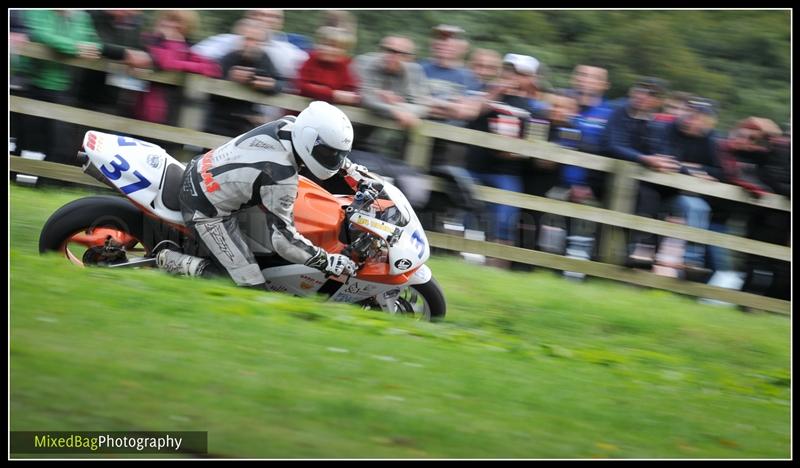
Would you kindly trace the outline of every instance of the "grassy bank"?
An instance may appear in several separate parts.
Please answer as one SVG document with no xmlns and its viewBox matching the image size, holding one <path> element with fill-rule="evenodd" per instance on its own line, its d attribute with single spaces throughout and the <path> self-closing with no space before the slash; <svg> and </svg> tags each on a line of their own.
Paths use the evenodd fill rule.
<svg viewBox="0 0 800 468">
<path fill-rule="evenodd" d="M 429 263 L 445 291 L 449 307 L 445 324 L 417 323 L 345 305 L 237 289 L 226 282 L 173 278 L 156 271 L 117 271 L 75 268 L 56 256 L 40 257 L 36 252 L 39 230 L 50 213 L 81 192 L 33 190 L 14 186 L 11 190 L 11 327 L 11 430 L 200 430 L 209 432 L 209 453 L 233 457 L 666 457 L 789 457 L 789 320 L 783 317 L 702 306 L 687 298 L 598 280 L 576 285 L 547 272 L 511 273 L 469 265 L 453 258 L 436 258 Z"/>
</svg>

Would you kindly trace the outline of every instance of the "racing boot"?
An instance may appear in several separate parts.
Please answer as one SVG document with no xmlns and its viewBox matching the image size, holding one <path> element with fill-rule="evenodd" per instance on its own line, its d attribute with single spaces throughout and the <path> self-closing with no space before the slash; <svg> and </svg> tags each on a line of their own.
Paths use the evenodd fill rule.
<svg viewBox="0 0 800 468">
<path fill-rule="evenodd" d="M 184 254 L 168 249 L 162 249 L 156 256 L 156 264 L 158 268 L 173 274 L 197 277 L 202 276 L 207 267 L 212 263 L 209 260 L 189 255 Z"/>
</svg>

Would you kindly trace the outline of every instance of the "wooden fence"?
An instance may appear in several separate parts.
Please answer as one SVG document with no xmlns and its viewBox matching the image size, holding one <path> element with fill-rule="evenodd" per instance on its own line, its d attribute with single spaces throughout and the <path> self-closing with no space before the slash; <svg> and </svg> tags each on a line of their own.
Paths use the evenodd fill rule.
<svg viewBox="0 0 800 468">
<path fill-rule="evenodd" d="M 742 292 L 668 278 L 644 271 L 617 266 L 624 250 L 622 228 L 633 229 L 785 261 L 791 261 L 791 249 L 787 247 L 638 216 L 632 214 L 637 183 L 646 182 L 673 187 L 685 191 L 771 209 L 790 211 L 790 203 L 786 198 L 772 194 L 758 199 L 752 197 L 739 187 L 678 174 L 654 173 L 636 164 L 569 150 L 547 142 L 514 139 L 425 120 L 410 136 L 405 155 L 406 162 L 426 170 L 430 161 L 433 138 L 516 153 L 524 156 L 613 173 L 606 209 L 480 186 L 476 187 L 476 199 L 483 201 L 502 204 L 600 223 L 604 230 L 600 249 L 603 262 L 585 261 L 493 243 L 469 240 L 447 234 L 429 233 L 431 245 L 445 249 L 474 253 L 557 269 L 573 271 L 634 284 L 720 300 L 767 311 L 789 314 L 790 302 Z M 74 123 L 85 126 L 200 147 L 215 147 L 227 141 L 227 137 L 184 128 L 158 124 L 14 96 L 10 97 L 10 111 Z M 231 82 L 192 75 L 135 70 L 132 75 L 146 80 L 183 86 L 188 103 L 180 120 L 185 125 L 198 126 L 198 97 L 213 94 L 299 111 L 307 106 L 309 99 L 292 95 L 265 96 Z M 13 157 L 10 161 L 12 171 L 97 186 L 104 186 L 74 167 Z M 97 70 L 119 71 L 119 64 L 110 61 L 67 58 L 37 44 L 26 44 L 11 53 Z M 380 118 L 361 108 L 340 106 L 353 122 L 386 128 L 400 129 L 394 122 Z M 433 190 L 443 190 L 442 180 L 430 177 Z"/>
</svg>

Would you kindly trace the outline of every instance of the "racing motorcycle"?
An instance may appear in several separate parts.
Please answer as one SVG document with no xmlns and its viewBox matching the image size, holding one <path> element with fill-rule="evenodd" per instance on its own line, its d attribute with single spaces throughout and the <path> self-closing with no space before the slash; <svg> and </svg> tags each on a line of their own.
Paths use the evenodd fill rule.
<svg viewBox="0 0 800 468">
<path fill-rule="evenodd" d="M 297 230 L 315 244 L 330 252 L 339 252 L 349 256 L 359 267 L 353 276 L 326 277 L 325 273 L 307 266 L 287 262 L 268 248 L 266 217 L 257 206 L 236 213 L 243 236 L 259 264 L 269 289 L 301 296 L 323 294 L 331 301 L 354 303 L 366 308 L 410 316 L 423 320 L 440 320 L 446 315 L 446 302 L 441 288 L 425 263 L 430 255 L 430 247 L 421 224 L 409 202 L 400 190 L 376 174 L 359 170 L 359 180 L 353 194 L 334 195 L 301 175 L 293 213 Z M 77 266 L 99 266 L 111 268 L 156 267 L 155 255 L 162 248 L 169 248 L 200 259 L 213 257 L 183 222 L 178 198 L 185 166 L 156 145 L 126 136 L 89 131 L 85 135 L 78 159 L 86 173 L 121 193 L 125 196 L 91 196 L 72 201 L 56 211 L 43 226 L 39 242 L 40 253 L 57 251 Z"/>
</svg>

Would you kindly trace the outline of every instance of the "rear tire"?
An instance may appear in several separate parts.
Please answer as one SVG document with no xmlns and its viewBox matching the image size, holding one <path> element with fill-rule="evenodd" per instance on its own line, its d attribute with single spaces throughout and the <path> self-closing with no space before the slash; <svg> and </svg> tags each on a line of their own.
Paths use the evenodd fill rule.
<svg viewBox="0 0 800 468">
<path fill-rule="evenodd" d="M 144 239 L 144 215 L 129 201 L 122 198 L 110 196 L 92 196 L 73 201 L 63 206 L 50 216 L 42 229 L 39 241 L 39 252 L 44 253 L 54 251 L 62 251 L 64 245 L 75 233 L 92 228 L 107 227 L 122 231 L 136 238 L 148 251 L 152 251 L 153 246 Z"/>
</svg>

